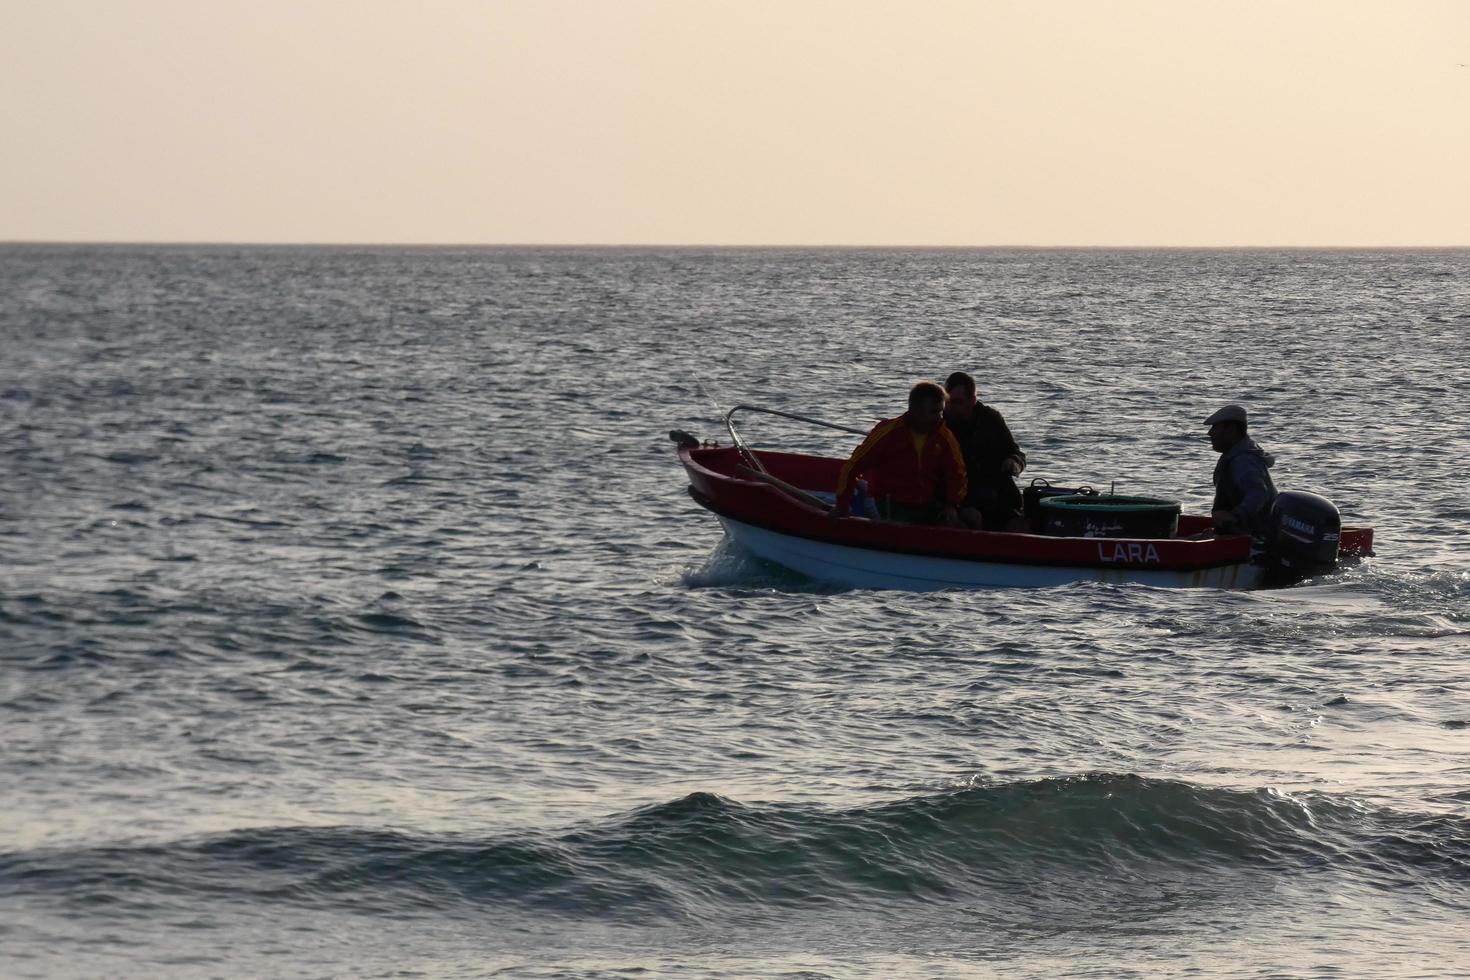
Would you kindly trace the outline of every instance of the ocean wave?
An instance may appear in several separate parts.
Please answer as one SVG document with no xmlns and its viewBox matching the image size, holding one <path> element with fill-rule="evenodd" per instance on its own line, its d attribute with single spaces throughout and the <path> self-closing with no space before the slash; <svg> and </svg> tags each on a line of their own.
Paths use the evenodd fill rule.
<svg viewBox="0 0 1470 980">
<path fill-rule="evenodd" d="M 590 916 L 631 921 L 708 919 L 781 908 L 873 907 L 897 903 L 1026 904 L 1028 899 L 1096 904 L 1127 881 L 1181 886 L 1242 873 L 1346 875 L 1356 885 L 1374 888 L 1430 887 L 1455 902 L 1470 899 L 1470 822 L 1462 818 L 1398 813 L 1319 794 L 1288 796 L 1268 790 L 1245 791 L 1119 774 L 1094 773 L 1072 777 L 976 786 L 853 809 L 791 804 L 747 805 L 701 792 L 557 832 L 514 832 L 486 839 L 340 827 L 256 828 L 165 844 L 20 851 L 0 854 L 1 895 L 49 895 L 71 904 L 120 906 L 144 914 L 202 899 L 281 902 L 403 915 L 513 905 L 539 915 Z"/>
</svg>

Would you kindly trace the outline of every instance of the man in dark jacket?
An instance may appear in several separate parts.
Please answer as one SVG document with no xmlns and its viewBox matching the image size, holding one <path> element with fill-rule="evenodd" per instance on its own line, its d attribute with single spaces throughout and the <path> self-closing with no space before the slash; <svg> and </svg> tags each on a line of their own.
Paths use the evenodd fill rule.
<svg viewBox="0 0 1470 980">
<path fill-rule="evenodd" d="M 1212 517 L 1217 533 L 1248 533 L 1259 536 L 1265 532 L 1270 511 L 1277 493 L 1268 471 L 1276 459 L 1263 451 L 1248 435 L 1246 410 L 1238 404 L 1229 404 L 1205 419 L 1212 447 L 1221 454 L 1212 474 L 1216 492 L 1212 508 Z"/>
<path fill-rule="evenodd" d="M 945 387 L 948 395 L 944 419 L 962 448 L 969 485 L 967 495 L 958 515 L 968 527 L 997 531 L 1025 530 L 1021 495 L 1013 480 L 1026 466 L 1026 457 L 1017 444 L 1000 413 L 977 400 L 975 380 L 966 372 L 955 372 L 946 379 Z"/>
</svg>

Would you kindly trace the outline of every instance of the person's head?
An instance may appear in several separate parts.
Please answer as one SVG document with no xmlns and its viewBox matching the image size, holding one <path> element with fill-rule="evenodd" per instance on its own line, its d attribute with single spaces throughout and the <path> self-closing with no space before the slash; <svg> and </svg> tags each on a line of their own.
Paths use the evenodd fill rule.
<svg viewBox="0 0 1470 980">
<path fill-rule="evenodd" d="M 956 371 L 947 378 L 944 385 L 947 395 L 946 415 L 959 419 L 968 419 L 972 414 L 977 401 L 975 380 L 965 372 Z"/>
<path fill-rule="evenodd" d="M 907 414 L 909 427 L 919 433 L 928 433 L 936 431 L 942 423 L 945 403 L 945 390 L 933 382 L 926 381 L 915 384 L 909 393 Z"/>
<path fill-rule="evenodd" d="M 1218 452 L 1225 452 L 1247 437 L 1247 414 L 1245 409 L 1237 404 L 1229 404 L 1218 410 L 1205 420 L 1212 448 Z"/>
</svg>

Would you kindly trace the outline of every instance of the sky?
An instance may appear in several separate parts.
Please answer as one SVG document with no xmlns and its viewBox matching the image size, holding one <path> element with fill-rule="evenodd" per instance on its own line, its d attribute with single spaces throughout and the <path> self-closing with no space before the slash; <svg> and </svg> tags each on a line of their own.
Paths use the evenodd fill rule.
<svg viewBox="0 0 1470 980">
<path fill-rule="evenodd" d="M 0 241 L 1006 246 L 1470 246 L 1470 0 L 892 0 L 0 0 Z"/>
</svg>

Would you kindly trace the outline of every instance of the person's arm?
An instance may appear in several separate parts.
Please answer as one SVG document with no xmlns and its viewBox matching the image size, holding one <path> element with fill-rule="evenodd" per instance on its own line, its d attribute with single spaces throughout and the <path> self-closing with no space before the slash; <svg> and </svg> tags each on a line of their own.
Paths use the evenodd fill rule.
<svg viewBox="0 0 1470 980">
<path fill-rule="evenodd" d="M 873 428 L 840 469 L 836 489 L 836 503 L 829 515 L 840 518 L 849 516 L 854 482 L 860 473 L 863 462 L 892 430 L 894 426 L 903 424 L 902 418 L 880 422 Z"/>
<path fill-rule="evenodd" d="M 1009 429 L 1003 417 L 998 411 L 991 409 L 997 443 L 1005 454 L 1000 465 L 1001 470 L 1013 476 L 1019 476 L 1026 466 L 1026 455 L 1020 448 Z"/>
<path fill-rule="evenodd" d="M 941 467 L 945 492 L 940 514 L 941 522 L 948 526 L 956 526 L 960 524 L 959 507 L 968 496 L 968 479 L 963 452 L 954 434 L 946 427 L 941 427 L 936 435 L 941 441 Z"/>
<path fill-rule="evenodd" d="M 944 482 L 945 495 L 944 502 L 947 508 L 954 509 L 964 502 L 968 494 L 968 479 L 963 452 L 954 434 L 946 427 L 941 427 L 938 432 L 942 447 L 941 456 L 941 464 Z"/>
<path fill-rule="evenodd" d="M 1251 518 L 1263 511 L 1269 498 L 1267 486 L 1266 471 L 1259 461 L 1252 457 L 1243 455 L 1232 463 L 1231 472 L 1233 481 L 1242 494 L 1241 502 L 1229 513 L 1239 525 L 1249 525 Z"/>
</svg>

